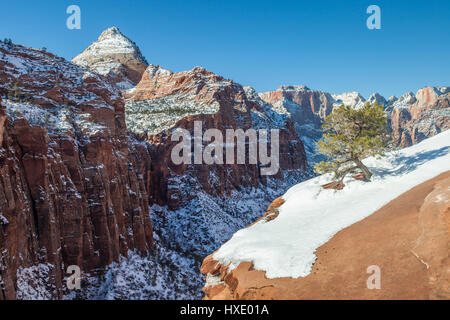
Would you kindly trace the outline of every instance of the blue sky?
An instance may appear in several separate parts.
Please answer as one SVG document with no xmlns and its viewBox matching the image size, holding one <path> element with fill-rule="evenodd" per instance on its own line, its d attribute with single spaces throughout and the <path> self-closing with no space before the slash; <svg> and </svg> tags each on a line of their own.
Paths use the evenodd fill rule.
<svg viewBox="0 0 450 320">
<path fill-rule="evenodd" d="M 45 47 L 55 54 L 71 59 L 96 39 L 103 30 L 114 25 L 137 44 L 149 62 L 174 71 L 187 70 L 199 65 L 244 85 L 250 85 L 259 91 L 273 90 L 280 85 L 306 85 L 311 88 L 336 93 L 347 91 L 359 91 L 366 97 L 375 90 L 385 96 L 398 95 L 430 85 L 449 85 L 450 63 L 450 0 L 404 1 L 364 1 L 301 1 L 244 1 L 206 1 L 97 0 L 83 1 L 47 0 L 35 1 L 15 0 L 2 3 L 2 13 L 0 21 L 0 38 L 10 37 L 16 43 L 34 47 Z M 75 3 L 81 7 L 82 30 L 67 30 L 66 25 L 66 7 Z M 373 3 L 381 8 L 381 30 L 369 30 L 366 26 L 366 9 Z"/>
</svg>

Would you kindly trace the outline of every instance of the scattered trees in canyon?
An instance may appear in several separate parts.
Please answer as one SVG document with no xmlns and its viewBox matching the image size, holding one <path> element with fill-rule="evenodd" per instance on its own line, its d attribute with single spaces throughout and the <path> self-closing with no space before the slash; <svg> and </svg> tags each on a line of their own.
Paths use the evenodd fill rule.
<svg viewBox="0 0 450 320">
<path fill-rule="evenodd" d="M 342 182 L 346 175 L 350 173 L 361 173 L 364 181 L 370 181 L 372 174 L 367 167 L 363 164 L 361 160 L 369 156 L 382 156 L 387 149 L 389 138 L 389 134 L 387 126 L 387 118 L 381 105 L 366 103 L 362 108 L 356 109 L 350 106 L 342 105 L 334 110 L 325 120 L 323 126 L 324 134 L 321 140 L 317 142 L 318 152 L 326 156 L 328 160 L 318 163 L 314 168 L 316 173 L 333 173 L 334 177 L 335 183 L 342 186 Z"/>
</svg>

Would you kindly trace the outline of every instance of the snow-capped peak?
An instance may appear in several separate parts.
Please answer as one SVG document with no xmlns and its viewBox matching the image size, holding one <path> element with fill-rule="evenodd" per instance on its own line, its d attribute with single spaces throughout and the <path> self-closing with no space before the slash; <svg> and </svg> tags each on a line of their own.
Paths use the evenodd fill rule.
<svg viewBox="0 0 450 320">
<path fill-rule="evenodd" d="M 127 39 L 120 31 L 118 27 L 112 26 L 114 27 L 111 27 L 102 32 L 102 33 L 99 38 L 99 40 L 102 40 L 106 38 L 117 37 L 119 37 Z"/>
<path fill-rule="evenodd" d="M 364 105 L 365 101 L 364 97 L 358 92 L 354 91 L 355 92 L 347 92 L 340 94 L 333 94 L 332 97 L 337 101 L 332 105 L 337 106 L 343 104 L 351 106 L 353 106 L 356 108 L 361 107 Z"/>
<path fill-rule="evenodd" d="M 121 33 L 117 27 L 111 27 L 102 32 L 98 39 L 80 54 L 73 59 L 72 62 L 83 67 L 88 68 L 102 75 L 113 77 L 115 82 L 120 86 L 124 88 L 128 88 L 133 86 L 139 82 L 148 64 L 137 45 L 127 37 Z"/>
<path fill-rule="evenodd" d="M 378 93 L 374 92 L 376 93 L 371 94 L 367 101 L 371 103 L 372 104 L 376 102 L 377 103 L 380 105 L 387 105 L 387 100 L 382 96 Z"/>
</svg>

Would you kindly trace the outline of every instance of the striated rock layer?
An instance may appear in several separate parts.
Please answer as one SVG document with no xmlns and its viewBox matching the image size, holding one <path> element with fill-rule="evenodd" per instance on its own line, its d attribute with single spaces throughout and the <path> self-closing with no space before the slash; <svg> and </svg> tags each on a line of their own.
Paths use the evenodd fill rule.
<svg viewBox="0 0 450 320">
<path fill-rule="evenodd" d="M 205 299 L 450 299 L 450 286 L 448 246 L 450 242 L 449 216 L 450 212 L 449 190 L 450 186 L 450 172 L 448 171 L 403 194 L 367 218 L 341 231 L 316 251 L 317 257 L 311 274 L 304 278 L 283 278 L 267 279 L 263 271 L 254 270 L 250 262 L 241 263 L 238 267 L 229 272 L 210 256 L 203 263 L 202 272 L 208 275 L 208 281 L 204 289 L 206 295 Z M 367 280 L 373 273 L 367 273 L 367 268 L 373 265 L 379 266 L 381 271 L 381 289 L 367 289 Z M 269 213 L 282 203 L 275 201 L 269 209 Z"/>
<path fill-rule="evenodd" d="M 124 104 L 118 89 L 105 78 L 79 67 L 51 54 L 17 45 L 7 45 L 0 43 L 0 94 L 4 97 L 0 111 L 0 283 L 0 299 L 12 299 L 26 296 L 27 291 L 34 291 L 32 280 L 33 272 L 26 272 L 27 268 L 37 268 L 46 272 L 49 278 L 45 278 L 46 291 L 41 298 L 62 297 L 62 280 L 68 265 L 78 265 L 84 273 L 112 263 L 131 249 L 146 252 L 152 248 L 152 227 L 149 215 L 148 198 L 143 177 L 136 169 L 141 166 L 129 151 L 134 147 L 129 145 L 124 116 Z"/>
<path fill-rule="evenodd" d="M 437 134 L 450 128 L 450 87 L 426 87 L 419 90 L 415 96 L 411 93 L 405 95 L 388 107 L 390 124 L 392 129 L 393 137 L 395 143 L 403 147 L 418 143 L 426 138 Z"/>
<path fill-rule="evenodd" d="M 148 64 L 146 60 L 142 55 L 137 45 L 132 41 L 121 33 L 117 27 L 111 27 L 103 32 L 98 39 L 80 54 L 71 61 L 80 66 L 89 68 L 94 71 L 109 78 L 122 89 L 129 89 L 135 86 L 140 80 Z"/>
<path fill-rule="evenodd" d="M 245 88 L 240 85 L 199 67 L 186 72 L 173 73 L 158 66 L 150 65 L 137 87 L 127 93 L 126 116 L 128 129 L 135 133 L 136 139 L 146 142 L 152 160 L 151 173 L 147 182 L 147 188 L 152 202 L 175 209 L 182 207 L 196 196 L 197 187 L 211 195 L 221 197 L 241 188 L 255 187 L 266 183 L 268 177 L 261 174 L 261 165 L 249 164 L 249 151 L 247 146 L 245 164 L 204 164 L 188 164 L 174 165 L 171 159 L 171 151 L 178 141 L 171 141 L 172 134 L 177 128 L 186 129 L 194 136 L 194 123 L 199 122 L 202 126 L 202 134 L 209 129 L 219 129 L 225 138 L 227 129 L 241 129 L 245 131 L 249 129 L 279 129 L 279 169 L 271 178 L 282 180 L 287 173 L 293 171 L 302 172 L 307 169 L 306 156 L 302 142 L 294 127 L 294 120 L 288 115 L 278 113 L 272 106 L 263 103 L 252 88 Z M 205 147 L 210 142 L 202 142 Z M 227 153 L 224 147 L 224 160 Z"/>
<path fill-rule="evenodd" d="M 357 92 L 352 92 L 335 95 L 320 91 L 312 90 L 304 86 L 281 86 L 275 91 L 271 91 L 259 94 L 262 99 L 280 109 L 293 115 L 296 129 L 305 141 L 305 145 L 308 157 L 314 159 L 313 150 L 313 142 L 321 137 L 320 125 L 327 115 L 331 113 L 334 107 L 344 104 L 358 108 L 367 102 L 384 105 L 392 133 L 394 145 L 404 147 L 410 146 L 450 128 L 450 87 L 426 87 L 418 90 L 416 94 L 409 92 L 399 98 L 391 97 L 387 100 L 377 93 L 372 94 L 367 100 Z"/>
</svg>

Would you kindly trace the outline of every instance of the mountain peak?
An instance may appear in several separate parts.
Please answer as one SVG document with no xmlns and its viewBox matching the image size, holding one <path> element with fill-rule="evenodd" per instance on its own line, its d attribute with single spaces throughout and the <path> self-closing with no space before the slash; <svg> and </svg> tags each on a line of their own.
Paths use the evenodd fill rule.
<svg viewBox="0 0 450 320">
<path fill-rule="evenodd" d="M 128 41 L 132 43 L 132 41 L 120 32 L 119 28 L 118 28 L 114 26 L 103 31 L 99 37 L 97 41 L 100 41 L 111 38 L 120 37 L 124 39 L 126 41 Z"/>
<path fill-rule="evenodd" d="M 112 78 L 115 83 L 121 88 L 128 89 L 135 86 L 140 80 L 148 64 L 137 45 L 131 40 L 120 32 L 118 28 L 114 26 L 102 32 L 98 39 L 80 54 L 73 59 L 72 62 L 83 67 L 88 68 L 97 73 Z"/>
<path fill-rule="evenodd" d="M 309 91 L 310 89 L 305 85 L 282 85 L 278 87 L 277 91 Z"/>
</svg>

